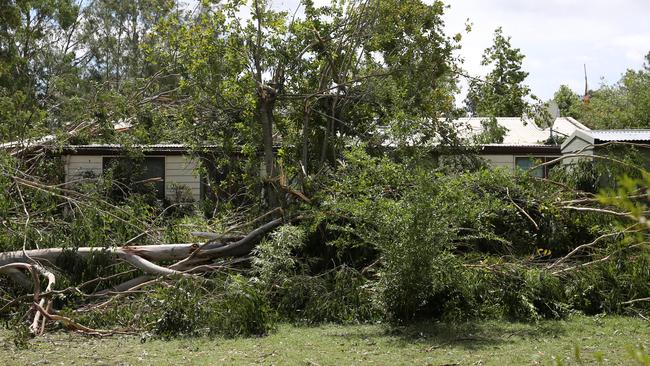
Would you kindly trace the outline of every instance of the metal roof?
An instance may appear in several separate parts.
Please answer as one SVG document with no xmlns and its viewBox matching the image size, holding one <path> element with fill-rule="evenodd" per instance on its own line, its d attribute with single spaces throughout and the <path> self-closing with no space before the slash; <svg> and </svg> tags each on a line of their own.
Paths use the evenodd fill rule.
<svg viewBox="0 0 650 366">
<path fill-rule="evenodd" d="M 534 144 L 523 145 L 521 144 L 485 144 L 480 146 L 481 153 L 486 154 L 520 154 L 522 155 L 535 154 L 561 155 L 560 145 Z"/>
<path fill-rule="evenodd" d="M 583 130 L 587 131 L 590 129 L 571 117 L 558 117 L 553 122 L 552 128 L 539 128 L 532 119 L 517 117 L 496 117 L 496 121 L 499 126 L 506 128 L 506 131 L 502 145 L 539 145 L 550 138 L 552 129 L 554 134 L 558 134 L 568 136 L 577 130 Z M 484 130 L 482 122 L 489 119 L 489 117 L 465 117 L 452 121 L 459 129 L 460 136 L 464 138 L 470 138 L 479 134 Z"/>
<path fill-rule="evenodd" d="M 587 132 L 596 142 L 623 141 L 650 141 L 650 129 L 626 129 L 622 130 L 594 130 Z"/>
<path fill-rule="evenodd" d="M 117 154 L 129 149 L 136 149 L 148 154 L 186 154 L 198 150 L 209 150 L 221 147 L 217 145 L 203 145 L 194 147 L 182 144 L 163 144 L 141 145 L 125 146 L 118 144 L 90 144 L 86 145 L 68 145 L 63 148 L 63 154 Z"/>
<path fill-rule="evenodd" d="M 519 146 L 526 147 L 536 147 L 544 144 L 552 136 L 568 136 L 572 134 L 576 131 L 589 131 L 589 128 L 572 118 L 566 117 L 559 117 L 554 120 L 551 128 L 539 128 L 532 119 L 517 117 L 496 117 L 496 124 L 506 129 L 503 142 L 497 145 L 512 147 Z M 458 133 L 458 137 L 471 145 L 474 137 L 478 136 L 484 131 L 483 122 L 491 117 L 464 117 L 449 121 L 456 128 Z M 383 143 L 384 147 L 392 147 L 396 146 L 398 142 L 387 133 L 388 128 L 380 128 L 380 133 L 384 134 L 385 139 Z M 406 139 L 407 144 L 415 142 L 423 135 L 417 134 Z M 441 144 L 439 138 L 434 138 L 432 144 L 434 146 Z M 440 123 L 446 123 L 446 119 L 440 118 Z"/>
</svg>

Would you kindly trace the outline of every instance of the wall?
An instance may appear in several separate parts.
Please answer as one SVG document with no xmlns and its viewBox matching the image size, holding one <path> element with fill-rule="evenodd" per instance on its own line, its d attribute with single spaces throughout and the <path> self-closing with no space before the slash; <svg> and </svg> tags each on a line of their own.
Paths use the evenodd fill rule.
<svg viewBox="0 0 650 366">
<path fill-rule="evenodd" d="M 197 162 L 190 157 L 185 155 L 167 155 L 165 161 L 165 196 L 172 201 L 176 201 L 176 186 L 186 186 L 195 202 L 200 199 L 200 178 L 196 171 L 197 166 Z"/>
<path fill-rule="evenodd" d="M 564 155 L 576 153 L 580 152 L 580 154 L 585 155 L 593 155 L 594 152 L 590 142 L 586 141 L 574 135 L 573 139 L 562 148 L 562 154 Z M 561 164 L 572 164 L 577 163 L 580 159 L 585 159 L 588 157 L 570 157 L 563 160 Z"/>
<path fill-rule="evenodd" d="M 190 157 L 185 155 L 166 155 L 165 158 L 165 197 L 172 201 L 177 201 L 177 186 L 184 186 L 194 201 L 200 200 L 200 178 L 196 171 L 197 166 L 197 162 Z M 65 155 L 64 160 L 66 182 L 74 182 L 82 179 L 84 175 L 89 173 L 96 178 L 102 174 L 102 167 L 103 155 Z"/>
<path fill-rule="evenodd" d="M 94 177 L 100 176 L 102 172 L 102 156 L 72 155 L 66 155 L 64 158 L 64 162 L 66 182 L 72 182 L 83 178 L 84 174 L 92 173 Z"/>
<path fill-rule="evenodd" d="M 481 155 L 481 157 L 485 159 L 490 165 L 494 167 L 499 167 L 514 170 L 515 164 L 515 155 Z"/>
</svg>

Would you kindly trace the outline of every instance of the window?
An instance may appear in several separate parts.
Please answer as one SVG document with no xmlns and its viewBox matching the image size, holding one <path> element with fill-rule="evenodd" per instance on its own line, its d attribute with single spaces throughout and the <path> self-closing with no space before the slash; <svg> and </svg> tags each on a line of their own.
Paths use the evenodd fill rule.
<svg viewBox="0 0 650 366">
<path fill-rule="evenodd" d="M 165 157 L 146 157 L 141 160 L 136 160 L 125 157 L 104 157 L 102 163 L 104 172 L 111 171 L 115 182 L 113 189 L 111 191 L 111 196 L 122 197 L 126 197 L 129 192 L 146 193 L 152 191 L 158 199 L 163 199 L 165 191 Z"/>
<path fill-rule="evenodd" d="M 558 157 L 550 157 L 531 156 L 527 157 L 515 157 L 515 166 L 520 169 L 524 170 L 528 170 L 533 167 L 543 163 L 546 163 L 553 160 Z M 537 168 L 530 172 L 530 174 L 536 177 L 545 178 L 549 176 L 549 173 L 552 168 L 558 164 L 554 163 L 549 165 L 545 165 Z"/>
</svg>

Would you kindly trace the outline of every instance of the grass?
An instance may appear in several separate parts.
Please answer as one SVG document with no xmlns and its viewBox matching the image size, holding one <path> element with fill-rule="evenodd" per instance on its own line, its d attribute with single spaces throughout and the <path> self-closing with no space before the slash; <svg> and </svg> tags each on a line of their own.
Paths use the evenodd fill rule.
<svg viewBox="0 0 650 366">
<path fill-rule="evenodd" d="M 635 361 L 630 354 L 629 347 L 650 349 L 650 323 L 642 319 L 619 317 L 590 317 L 576 316 L 564 321 L 543 321 L 536 323 L 514 323 L 494 321 L 455 325 L 434 323 L 405 327 L 392 327 L 377 325 L 300 327 L 285 324 L 278 327 L 276 332 L 261 338 L 221 339 L 191 338 L 170 340 L 144 339 L 134 336 L 119 336 L 101 339 L 61 332 L 30 340 L 27 349 L 19 350 L 14 347 L 10 331 L 0 330 L 0 364 L 7 365 L 71 364 L 138 365 L 355 365 L 534 365 L 579 364 L 576 358 L 576 345 L 580 346 L 580 360 L 585 364 L 595 364 L 600 357 L 604 365 L 633 365 Z"/>
</svg>

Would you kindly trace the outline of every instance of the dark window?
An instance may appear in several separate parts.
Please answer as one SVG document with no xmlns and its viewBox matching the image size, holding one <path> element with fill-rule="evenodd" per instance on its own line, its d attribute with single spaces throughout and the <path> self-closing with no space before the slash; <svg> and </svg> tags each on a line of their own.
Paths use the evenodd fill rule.
<svg viewBox="0 0 650 366">
<path fill-rule="evenodd" d="M 529 170 L 531 168 L 540 164 L 550 162 L 558 157 L 540 157 L 530 156 L 528 157 L 515 157 L 515 164 L 517 168 L 525 170 Z M 551 169 L 558 164 L 553 162 L 553 164 L 541 166 L 530 172 L 534 176 L 542 178 L 547 178 Z"/>
<path fill-rule="evenodd" d="M 103 157 L 103 172 L 111 171 L 113 175 L 114 183 L 111 195 L 118 197 L 125 197 L 129 192 L 144 193 L 154 193 L 157 198 L 162 199 L 164 198 L 165 157 L 146 157 L 140 160 L 136 160 L 125 157 Z"/>
</svg>

